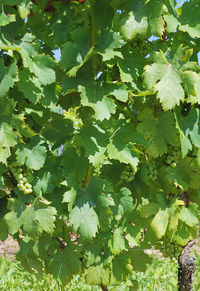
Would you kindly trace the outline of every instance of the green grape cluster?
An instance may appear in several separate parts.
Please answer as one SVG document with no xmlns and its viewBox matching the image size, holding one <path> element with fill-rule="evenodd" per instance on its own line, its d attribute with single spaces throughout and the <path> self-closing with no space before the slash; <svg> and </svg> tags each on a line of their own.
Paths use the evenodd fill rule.
<svg viewBox="0 0 200 291">
<path fill-rule="evenodd" d="M 180 159 L 180 152 L 179 148 L 175 147 L 169 146 L 169 152 L 166 159 L 166 163 L 169 165 L 170 165 L 175 168 L 178 164 Z"/>
<path fill-rule="evenodd" d="M 18 163 L 13 162 L 10 166 L 10 169 L 18 184 L 17 185 L 17 186 L 21 192 L 22 191 L 25 194 L 30 194 L 33 192 L 32 185 L 28 182 L 30 181 L 32 177 L 31 172 L 27 170 L 26 174 L 25 172 L 24 174 L 22 168 L 19 168 L 17 164 Z"/>
<path fill-rule="evenodd" d="M 136 151 L 138 151 L 140 154 L 145 152 L 145 148 L 144 145 L 136 144 L 134 147 Z"/>
<path fill-rule="evenodd" d="M 166 242 L 163 246 L 162 253 L 163 251 L 164 256 L 165 256 L 169 257 L 168 256 L 172 258 L 176 258 L 176 260 L 181 253 L 182 253 L 183 249 L 183 247 L 173 242 L 167 241 L 169 242 Z"/>
<path fill-rule="evenodd" d="M 124 182 L 124 181 L 126 182 L 130 182 L 134 180 L 134 176 L 135 177 L 133 168 L 129 165 L 127 165 L 123 171 L 122 171 L 120 179 L 121 180 Z"/>
<path fill-rule="evenodd" d="M 157 179 L 158 173 L 156 168 L 153 162 L 152 163 L 152 164 L 148 166 L 148 176 L 152 181 L 153 179 L 153 181 Z"/>
<path fill-rule="evenodd" d="M 149 52 L 147 48 L 148 44 L 145 40 L 141 40 L 137 41 L 134 41 L 132 45 L 133 49 L 133 53 L 136 55 L 142 55 L 146 56 Z"/>
</svg>

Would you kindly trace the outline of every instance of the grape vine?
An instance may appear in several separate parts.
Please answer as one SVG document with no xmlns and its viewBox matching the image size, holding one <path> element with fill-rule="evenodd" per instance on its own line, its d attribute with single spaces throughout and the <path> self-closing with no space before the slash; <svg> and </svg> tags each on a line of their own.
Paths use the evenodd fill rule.
<svg viewBox="0 0 200 291">
<path fill-rule="evenodd" d="M 199 0 L 184 1 L 181 8 L 177 8 L 175 1 L 83 0 L 50 0 L 46 1 L 2 0 L 0 4 L 0 187 L 0 240 L 5 240 L 10 234 L 19 242 L 20 250 L 17 256 L 25 268 L 34 273 L 40 278 L 44 272 L 51 273 L 64 286 L 76 274 L 82 274 L 90 285 L 99 285 L 105 291 L 110 285 L 115 289 L 121 282 L 130 279 L 136 270 L 144 271 L 151 258 L 143 249 L 158 247 L 164 256 L 177 257 L 189 241 L 197 238 L 199 230 L 200 205 L 200 124 L 199 91 L 200 69 L 198 64 L 199 38 Z"/>
</svg>

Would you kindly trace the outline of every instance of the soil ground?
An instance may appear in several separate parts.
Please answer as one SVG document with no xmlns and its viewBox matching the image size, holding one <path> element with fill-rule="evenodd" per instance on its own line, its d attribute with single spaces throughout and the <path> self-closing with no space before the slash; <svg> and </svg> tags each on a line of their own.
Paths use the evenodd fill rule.
<svg viewBox="0 0 200 291">
<path fill-rule="evenodd" d="M 7 258 L 12 258 L 14 255 L 19 249 L 19 247 L 17 241 L 15 240 L 10 236 L 3 242 L 0 241 L 0 255 L 3 256 L 5 255 Z"/>
</svg>

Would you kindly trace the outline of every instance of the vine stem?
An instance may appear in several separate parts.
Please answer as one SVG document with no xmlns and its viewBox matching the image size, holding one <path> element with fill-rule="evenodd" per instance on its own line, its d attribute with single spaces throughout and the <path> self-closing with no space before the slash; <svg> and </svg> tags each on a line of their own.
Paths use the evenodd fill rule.
<svg viewBox="0 0 200 291">
<path fill-rule="evenodd" d="M 89 166 L 87 173 L 87 174 L 86 178 L 84 182 L 83 188 L 84 192 L 87 188 L 89 184 L 91 177 L 92 172 L 92 168 Z"/>
<path fill-rule="evenodd" d="M 179 256 L 178 261 L 178 266 L 179 264 L 178 271 L 178 290 L 181 291 L 188 291 L 192 290 L 192 284 L 193 280 L 194 272 L 196 268 L 195 263 L 195 259 L 190 253 L 191 248 L 195 245 L 196 241 L 197 240 L 192 240 L 188 242 L 188 243 L 185 247 L 181 255 Z"/>
<path fill-rule="evenodd" d="M 136 125 L 139 123 L 139 122 L 134 114 L 131 110 L 129 106 L 127 106 L 129 105 L 118 100 L 116 100 L 116 104 L 117 103 L 119 108 L 122 110 L 125 115 L 133 120 Z"/>
<path fill-rule="evenodd" d="M 162 17 L 164 24 L 164 29 L 163 33 L 161 37 L 161 41 L 164 42 L 166 41 L 166 31 L 167 23 L 164 18 L 164 16 L 162 16 Z"/>
</svg>

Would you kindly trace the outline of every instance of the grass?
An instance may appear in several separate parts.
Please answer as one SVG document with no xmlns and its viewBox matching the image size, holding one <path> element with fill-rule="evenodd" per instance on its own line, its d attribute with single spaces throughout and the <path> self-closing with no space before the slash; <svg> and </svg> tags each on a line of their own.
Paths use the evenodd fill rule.
<svg viewBox="0 0 200 291">
<path fill-rule="evenodd" d="M 50 275 L 45 275 L 43 279 L 39 282 L 35 275 L 24 271 L 22 267 L 18 261 L 14 260 L 9 260 L 5 258 L 0 257 L 0 291 L 52 291 L 50 290 L 58 291 L 62 290 L 73 291 L 94 291 L 101 290 L 99 287 L 89 286 L 85 283 L 84 279 L 79 276 L 74 277 L 70 284 L 63 289 L 57 281 Z"/>
<path fill-rule="evenodd" d="M 102 290 L 97 286 L 88 286 L 85 281 L 81 276 L 75 276 L 71 282 L 63 289 L 56 280 L 53 279 L 51 275 L 45 275 L 41 281 L 38 281 L 35 276 L 24 271 L 19 262 L 15 260 L 9 260 L 5 258 L 0 257 L 0 291 L 48 291 L 52 290 L 57 291 L 95 291 Z M 146 272 L 136 272 L 133 277 L 128 280 L 127 284 L 121 283 L 120 286 L 108 287 L 109 291 L 177 291 L 177 261 L 163 258 L 161 259 L 154 257 L 152 265 L 148 266 Z M 194 291 L 200 290 L 200 267 L 200 257 L 198 256 L 196 261 L 197 269 L 195 273 L 194 284 Z"/>
</svg>

